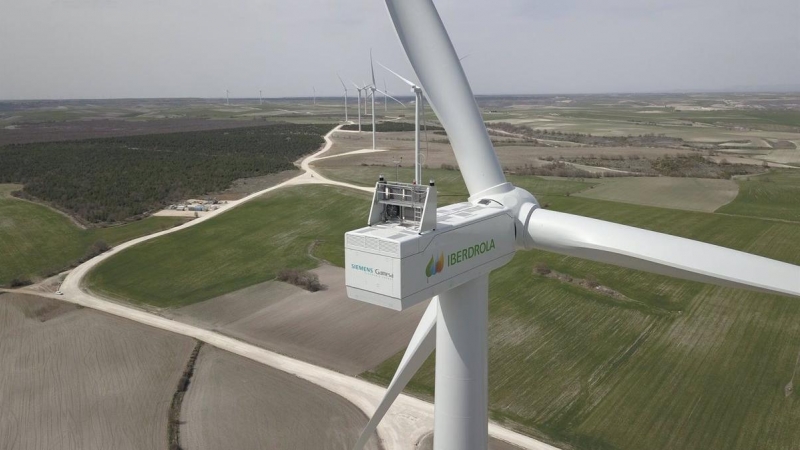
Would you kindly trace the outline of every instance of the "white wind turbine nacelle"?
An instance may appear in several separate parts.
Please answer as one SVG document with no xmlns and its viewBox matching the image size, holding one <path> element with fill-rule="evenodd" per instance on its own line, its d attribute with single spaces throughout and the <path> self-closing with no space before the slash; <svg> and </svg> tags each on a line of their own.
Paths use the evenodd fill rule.
<svg viewBox="0 0 800 450">
<path fill-rule="evenodd" d="M 567 255 L 690 280 L 800 297 L 800 267 L 697 241 L 590 218 L 541 209 L 532 194 L 507 183 L 459 59 L 431 0 L 384 0 L 402 44 L 433 109 L 446 130 L 470 195 L 469 202 L 440 209 L 450 214 L 435 230 L 420 234 L 407 233 L 399 239 L 379 227 L 369 238 L 369 230 L 362 229 L 346 234 L 346 257 L 358 239 L 379 249 L 374 260 L 393 269 L 383 269 L 374 277 L 369 267 L 346 263 L 348 294 L 358 293 L 359 299 L 401 309 L 421 300 L 423 295 L 434 296 L 418 326 L 385 395 L 354 447 L 361 450 L 391 405 L 433 349 L 437 348 L 434 435 L 434 449 L 482 450 L 488 448 L 487 397 L 488 272 L 511 259 L 514 249 L 541 249 Z M 439 248 L 450 250 L 467 239 L 479 242 L 491 232 L 503 254 L 496 258 L 482 254 L 470 263 L 449 267 L 449 260 L 471 248 L 448 254 L 448 265 L 435 282 L 418 283 L 419 274 L 403 270 L 406 259 L 426 260 L 420 249 L 440 239 Z M 468 211 L 476 215 L 483 215 L 509 227 L 479 227 L 465 219 L 458 219 L 452 211 Z M 380 181 L 373 202 L 374 209 L 386 191 Z M 390 249 L 403 258 L 385 257 Z M 461 220 L 462 236 L 458 226 L 448 225 Z M 372 293 L 365 290 L 370 284 L 377 286 Z"/>
</svg>

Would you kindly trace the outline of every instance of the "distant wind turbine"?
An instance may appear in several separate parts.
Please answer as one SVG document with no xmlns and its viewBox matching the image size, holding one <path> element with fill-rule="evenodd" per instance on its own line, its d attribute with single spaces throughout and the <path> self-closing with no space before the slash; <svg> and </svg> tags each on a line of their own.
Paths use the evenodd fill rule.
<svg viewBox="0 0 800 450">
<path fill-rule="evenodd" d="M 262 104 L 263 106 L 262 91 L 263 90 L 259 90 L 259 100 L 260 104 Z"/>
<path fill-rule="evenodd" d="M 344 90 L 344 97 L 345 117 L 345 122 L 348 122 L 348 108 L 347 104 L 348 96 L 348 90 L 344 82 L 338 74 L 337 75 Z"/>
<path fill-rule="evenodd" d="M 230 90 L 226 89 L 226 105 L 229 105 L 229 91 Z"/>
<path fill-rule="evenodd" d="M 422 175 L 421 171 L 420 154 L 420 120 L 422 109 L 423 96 L 422 92 L 422 88 L 418 86 L 414 83 L 395 72 L 379 62 L 378 63 L 379 65 L 397 77 L 405 83 L 410 86 L 415 95 L 415 171 L 414 176 L 416 184 L 420 184 Z"/>
<path fill-rule="evenodd" d="M 313 105 L 316 106 L 316 91 L 314 86 L 312 86 L 313 94 Z"/>
<path fill-rule="evenodd" d="M 377 88 L 376 85 L 372 55 L 372 51 L 370 49 L 370 62 L 372 85 L 367 86 L 371 93 L 372 117 L 372 149 L 375 150 L 376 148 L 376 133 L 375 110 L 375 92 L 381 92 L 384 96 L 388 96 L 402 105 L 405 106 L 404 104 L 395 98 L 389 95 L 385 92 Z"/>
<path fill-rule="evenodd" d="M 360 132 L 362 131 L 361 126 L 361 96 L 362 88 L 357 85 L 356 83 L 351 81 L 351 82 L 355 87 L 357 89 L 358 95 L 358 131 Z M 366 109 L 365 112 L 366 114 Z"/>
</svg>

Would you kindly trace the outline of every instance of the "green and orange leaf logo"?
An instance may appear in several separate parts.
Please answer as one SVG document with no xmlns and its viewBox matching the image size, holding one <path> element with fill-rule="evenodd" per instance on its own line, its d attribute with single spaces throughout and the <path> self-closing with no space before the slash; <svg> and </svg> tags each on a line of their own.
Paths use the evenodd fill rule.
<svg viewBox="0 0 800 450">
<path fill-rule="evenodd" d="M 443 251 L 439 257 L 434 259 L 433 255 L 427 265 L 425 272 L 427 277 L 430 277 L 438 273 L 441 273 L 444 267 L 444 256 Z"/>
</svg>

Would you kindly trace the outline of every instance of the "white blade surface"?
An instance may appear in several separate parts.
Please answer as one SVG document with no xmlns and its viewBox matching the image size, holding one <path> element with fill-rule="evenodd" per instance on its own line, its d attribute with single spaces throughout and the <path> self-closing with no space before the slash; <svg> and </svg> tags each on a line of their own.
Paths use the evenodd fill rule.
<svg viewBox="0 0 800 450">
<path fill-rule="evenodd" d="M 577 257 L 689 280 L 772 293 L 800 296 L 800 266 L 790 264 L 706 243 L 604 221 L 537 208 L 530 216 L 527 226 L 526 246 Z"/>
<path fill-rule="evenodd" d="M 436 328 L 438 305 L 438 297 L 434 297 L 429 304 L 420 321 L 414 333 L 385 395 L 353 448 L 355 450 L 361 450 L 374 432 L 391 405 L 403 390 L 416 372 L 435 349 L 436 339 Z"/>
<path fill-rule="evenodd" d="M 392 99 L 401 105 L 405 107 L 405 104 L 394 97 L 390 95 L 384 91 L 380 90 L 381 89 L 376 89 L 376 91 Z"/>
<path fill-rule="evenodd" d="M 372 53 L 372 51 L 370 48 L 370 64 L 371 72 L 372 86 L 375 87 L 377 86 L 375 79 L 374 69 Z"/>
<path fill-rule="evenodd" d="M 393 74 L 401 80 L 410 86 L 410 87 L 415 88 L 416 86 L 414 83 L 398 74 L 381 63 L 377 62 L 378 64 L 386 70 Z"/>
<path fill-rule="evenodd" d="M 471 195 L 502 184 L 506 181 L 472 92 L 456 53 L 432 0 L 386 0 L 387 7 L 401 42 L 434 111 L 447 132 L 466 185 Z"/>
</svg>

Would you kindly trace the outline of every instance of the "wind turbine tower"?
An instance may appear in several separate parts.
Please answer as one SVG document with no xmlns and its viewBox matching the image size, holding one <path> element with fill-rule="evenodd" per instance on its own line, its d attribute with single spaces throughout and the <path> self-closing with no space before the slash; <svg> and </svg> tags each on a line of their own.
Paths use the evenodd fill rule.
<svg viewBox="0 0 800 450">
<path fill-rule="evenodd" d="M 417 184 L 422 184 L 422 172 L 420 157 L 420 119 L 422 115 L 423 96 L 422 89 L 414 83 L 395 72 L 379 62 L 378 63 L 379 65 L 396 76 L 405 83 L 410 86 L 415 95 L 415 172 L 414 179 Z"/>
<path fill-rule="evenodd" d="M 312 86 L 313 94 L 313 105 L 316 106 L 316 91 L 314 86 Z"/>
<path fill-rule="evenodd" d="M 230 90 L 226 89 L 226 105 L 230 106 L 229 105 L 229 91 Z"/>
<path fill-rule="evenodd" d="M 511 261 L 516 251 L 537 249 L 693 281 L 800 297 L 800 267 L 726 248 L 656 232 L 542 208 L 532 194 L 507 182 L 467 78 L 432 0 L 385 0 L 400 41 L 433 109 L 449 137 L 470 197 L 464 202 L 437 208 L 437 186 L 385 181 L 382 176 L 376 184 L 367 227 L 345 233 L 346 291 L 351 298 L 401 311 L 432 297 L 381 402 L 353 448 L 360 450 L 377 427 L 382 417 L 432 351 L 436 349 L 435 373 L 434 448 L 438 450 L 486 450 L 488 443 L 488 305 L 489 273 Z"/>
<path fill-rule="evenodd" d="M 358 97 L 358 131 L 360 132 L 362 131 L 361 126 L 361 96 L 362 88 L 357 85 L 356 83 L 351 81 L 351 82 L 355 87 L 357 89 Z"/>
<path fill-rule="evenodd" d="M 262 105 L 263 105 L 262 90 L 259 90 L 259 104 Z"/>
<path fill-rule="evenodd" d="M 372 149 L 375 150 L 376 148 L 376 131 L 375 108 L 375 92 L 379 91 L 376 86 L 372 55 L 372 51 L 370 48 L 370 60 L 371 76 L 372 84 L 368 87 L 370 91 L 371 102 L 372 136 Z"/>
</svg>

